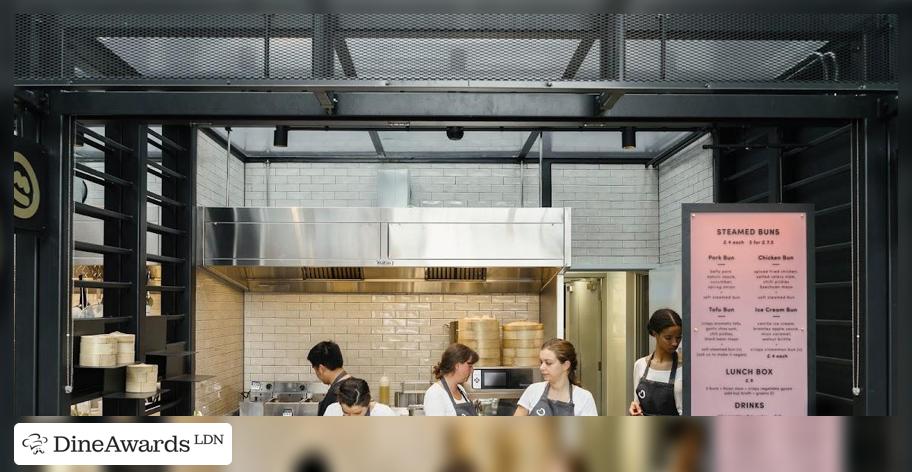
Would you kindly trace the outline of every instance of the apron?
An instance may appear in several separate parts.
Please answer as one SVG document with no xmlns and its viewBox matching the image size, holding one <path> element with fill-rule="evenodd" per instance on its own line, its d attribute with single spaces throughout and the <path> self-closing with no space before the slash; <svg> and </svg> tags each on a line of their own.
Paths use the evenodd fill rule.
<svg viewBox="0 0 912 472">
<path fill-rule="evenodd" d="M 572 393 L 573 385 L 571 382 L 570 387 L 570 403 L 557 400 L 552 400 L 547 397 L 550 389 L 550 384 L 546 384 L 544 391 L 541 397 L 530 412 L 530 416 L 575 416 L 574 405 L 572 398 Z"/>
<path fill-rule="evenodd" d="M 456 416 L 478 416 L 475 406 L 468 397 L 466 391 L 460 386 L 456 385 L 465 400 L 465 403 L 457 404 L 445 380 L 441 378 L 441 383 L 448 395 L 453 405 L 456 412 Z"/>
<path fill-rule="evenodd" d="M 366 416 L 371 416 L 371 408 L 370 403 L 367 407 L 367 411 L 365 415 Z"/>
<path fill-rule="evenodd" d="M 340 373 L 332 383 L 323 399 L 319 402 L 318 407 L 318 416 L 323 416 L 326 410 L 329 405 L 336 402 L 336 395 L 334 389 L 341 380 L 341 379 L 347 375 L 349 375 L 344 371 Z"/>
<path fill-rule="evenodd" d="M 679 416 L 674 394 L 674 386 L 678 361 L 676 352 L 673 359 L 669 382 L 659 382 L 647 379 L 651 362 L 655 353 L 653 353 L 647 362 L 646 369 L 635 390 L 637 398 L 644 416 Z"/>
</svg>

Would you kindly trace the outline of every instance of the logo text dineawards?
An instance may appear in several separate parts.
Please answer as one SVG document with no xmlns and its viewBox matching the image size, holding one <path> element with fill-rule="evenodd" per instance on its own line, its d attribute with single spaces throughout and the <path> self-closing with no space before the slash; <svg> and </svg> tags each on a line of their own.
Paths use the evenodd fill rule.
<svg viewBox="0 0 912 472">
<path fill-rule="evenodd" d="M 15 426 L 14 434 L 16 439 L 15 462 L 19 465 L 137 465 L 141 464 L 162 465 L 227 465 L 231 463 L 231 425 L 226 423 L 20 423 Z"/>
</svg>

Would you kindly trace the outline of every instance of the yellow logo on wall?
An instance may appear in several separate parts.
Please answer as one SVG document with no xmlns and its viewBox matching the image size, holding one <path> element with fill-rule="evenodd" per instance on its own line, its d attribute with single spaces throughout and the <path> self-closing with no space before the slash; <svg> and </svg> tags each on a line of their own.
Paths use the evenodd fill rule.
<svg viewBox="0 0 912 472">
<path fill-rule="evenodd" d="M 14 190 L 13 194 L 14 200 L 14 214 L 16 218 L 23 219 L 28 219 L 36 214 L 40 206 L 40 189 L 35 171 L 25 156 L 18 152 L 14 152 L 14 163 L 16 166 L 14 169 Z"/>
</svg>

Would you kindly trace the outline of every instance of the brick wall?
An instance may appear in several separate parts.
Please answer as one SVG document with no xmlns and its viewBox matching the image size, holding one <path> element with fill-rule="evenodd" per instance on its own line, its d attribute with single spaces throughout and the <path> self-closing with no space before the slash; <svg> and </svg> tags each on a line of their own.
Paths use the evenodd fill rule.
<svg viewBox="0 0 912 472">
<path fill-rule="evenodd" d="M 377 171 L 381 169 L 408 169 L 411 192 L 411 205 L 424 206 L 423 201 L 460 201 L 469 207 L 521 207 L 520 166 L 513 164 L 391 164 L 369 163 L 273 163 L 269 168 L 269 193 L 267 198 L 267 167 L 260 163 L 246 164 L 246 206 L 362 207 L 376 206 L 377 200 L 376 191 Z M 538 165 L 527 165 L 523 173 L 523 201 L 527 207 L 538 207 Z"/>
<path fill-rule="evenodd" d="M 703 145 L 711 143 L 711 135 L 707 134 L 659 166 L 658 186 L 659 196 L 659 220 L 660 260 L 661 264 L 679 263 L 681 259 L 681 203 L 713 203 L 713 175 L 712 150 L 702 149 Z"/>
<path fill-rule="evenodd" d="M 226 206 L 226 192 L 229 185 L 228 178 L 226 174 L 226 149 L 201 132 L 197 136 L 197 205 L 202 206 Z M 227 206 L 244 206 L 244 163 L 232 155 L 230 165 L 230 202 Z"/>
<path fill-rule="evenodd" d="M 201 268 L 197 273 L 196 312 L 196 373 L 204 375 L 215 375 L 213 379 L 196 384 L 196 409 L 207 415 L 228 415 L 238 408 L 239 392 L 243 390 L 243 379 L 244 293 L 226 285 Z"/>
<path fill-rule="evenodd" d="M 572 207 L 572 268 L 618 268 L 654 265 L 659 261 L 658 214 L 658 195 L 657 172 L 638 164 L 626 165 L 606 165 L 554 164 L 552 168 L 552 203 L 554 207 Z"/>
<path fill-rule="evenodd" d="M 411 380 L 432 380 L 431 370 L 449 341 L 444 324 L 468 316 L 492 315 L 503 322 L 518 320 L 539 320 L 539 295 L 490 294 L 483 295 L 392 295 L 245 293 L 245 386 L 252 380 L 317 381 L 306 358 L 311 347 L 321 340 L 334 340 L 342 348 L 346 370 L 355 376 L 365 378 L 375 392 L 379 388 L 379 377 L 386 375 L 391 379 L 393 392 L 399 389 L 399 382 Z"/>
<path fill-rule="evenodd" d="M 205 375 L 215 375 L 213 379 L 196 384 L 196 409 L 208 415 L 228 415 L 238 408 L 239 392 L 243 390 L 244 345 L 244 294 L 225 284 L 204 270 L 197 270 L 196 299 L 196 372 Z M 197 148 L 197 201 L 199 206 L 226 206 L 226 193 L 230 194 L 230 205 L 242 206 L 243 202 L 244 165 L 239 159 L 231 158 L 230 193 L 226 176 L 226 150 L 202 133 L 198 133 Z"/>
</svg>

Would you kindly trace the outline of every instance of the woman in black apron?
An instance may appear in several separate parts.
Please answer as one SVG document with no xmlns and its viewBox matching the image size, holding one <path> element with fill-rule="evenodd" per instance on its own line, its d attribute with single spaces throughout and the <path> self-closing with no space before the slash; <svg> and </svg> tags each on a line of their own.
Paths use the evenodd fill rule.
<svg viewBox="0 0 912 472">
<path fill-rule="evenodd" d="M 647 358 L 639 359 L 634 367 L 635 396 L 629 408 L 630 416 L 679 416 L 681 386 L 676 387 L 676 381 L 680 381 L 678 370 L 682 359 L 677 351 L 682 339 L 682 320 L 677 313 L 669 309 L 660 309 L 653 313 L 648 324 L 649 333 L 656 339 L 656 350 Z"/>
<path fill-rule="evenodd" d="M 552 339 L 542 346 L 540 354 L 540 370 L 545 381 L 529 385 L 519 401 L 514 416 L 597 416 L 597 410 L 591 393 L 580 387 L 577 375 L 578 362 L 575 349 L 570 342 L 560 339 Z"/>
<path fill-rule="evenodd" d="M 466 382 L 471 375 L 474 364 L 478 361 L 479 357 L 475 351 L 464 345 L 456 343 L 449 346 L 442 355 L 440 363 L 435 366 L 433 371 L 436 381 L 425 393 L 424 400 L 424 411 L 426 416 L 478 416 L 476 407 L 460 384 Z"/>
</svg>

